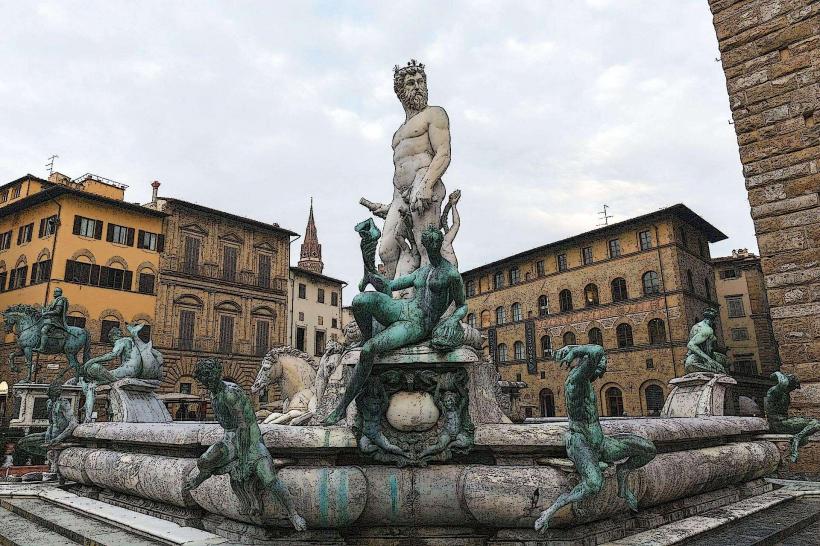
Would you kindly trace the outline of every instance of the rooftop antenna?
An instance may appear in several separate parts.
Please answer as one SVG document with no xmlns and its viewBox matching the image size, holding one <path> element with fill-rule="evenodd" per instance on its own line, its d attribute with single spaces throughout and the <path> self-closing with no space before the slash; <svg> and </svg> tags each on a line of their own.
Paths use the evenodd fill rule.
<svg viewBox="0 0 820 546">
<path fill-rule="evenodd" d="M 55 154 L 48 158 L 48 162 L 45 166 L 47 167 L 49 172 L 50 177 L 53 173 L 54 160 L 59 157 L 59 156 Z"/>
<path fill-rule="evenodd" d="M 607 226 L 608 224 L 608 220 L 614 216 L 610 215 L 609 214 L 608 216 L 607 211 L 609 207 L 607 204 L 603 204 L 603 211 L 601 211 L 597 213 L 601 218 L 604 222 L 597 225 L 600 226 Z"/>
</svg>

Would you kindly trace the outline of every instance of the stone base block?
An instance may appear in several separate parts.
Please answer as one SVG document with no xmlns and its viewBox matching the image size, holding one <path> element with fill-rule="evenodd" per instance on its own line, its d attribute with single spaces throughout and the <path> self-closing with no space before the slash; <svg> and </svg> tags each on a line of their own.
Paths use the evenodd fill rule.
<svg viewBox="0 0 820 546">
<path fill-rule="evenodd" d="M 48 398 L 47 393 L 50 384 L 19 382 L 13 386 L 14 396 L 20 399 L 18 413 L 10 421 L 9 428 L 49 427 L 46 408 Z M 62 398 L 67 399 L 71 402 L 73 414 L 77 414 L 79 403 L 82 396 L 82 389 L 78 386 L 64 385 L 62 389 Z M 35 408 L 37 408 L 37 416 L 35 416 Z"/>
<path fill-rule="evenodd" d="M 98 394 L 108 398 L 111 421 L 116 422 L 141 423 L 166 423 L 171 422 L 172 418 L 165 405 L 155 394 L 160 385 L 160 381 L 152 380 L 145 380 L 126 378 L 107 385 L 97 387 Z"/>
<path fill-rule="evenodd" d="M 721 416 L 725 414 L 726 391 L 729 386 L 736 385 L 737 381 L 728 375 L 699 372 L 694 372 L 679 378 L 672 379 L 669 383 L 672 390 L 667 398 L 661 413 L 661 417 L 690 417 Z"/>
</svg>

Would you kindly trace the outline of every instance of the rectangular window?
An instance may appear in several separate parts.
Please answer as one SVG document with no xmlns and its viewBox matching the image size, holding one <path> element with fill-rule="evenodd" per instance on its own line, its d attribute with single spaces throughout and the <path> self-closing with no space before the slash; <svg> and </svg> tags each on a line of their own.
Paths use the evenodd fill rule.
<svg viewBox="0 0 820 546">
<path fill-rule="evenodd" d="M 6 202 L 8 199 L 9 192 L 8 189 L 6 189 L 1 192 L 0 193 L 0 203 L 2 202 Z"/>
<path fill-rule="evenodd" d="M 652 248 L 652 241 L 651 234 L 649 230 L 639 232 L 639 242 L 641 250 L 647 250 Z"/>
<path fill-rule="evenodd" d="M 238 248 L 231 246 L 224 246 L 223 249 L 222 275 L 223 281 L 236 282 Z"/>
<path fill-rule="evenodd" d="M 258 286 L 262 288 L 270 288 L 271 272 L 272 267 L 271 264 L 271 256 L 266 254 L 260 254 L 258 257 Z"/>
<path fill-rule="evenodd" d="M 304 321 L 304 312 L 299 312 L 298 315 L 298 320 L 300 321 Z"/>
<path fill-rule="evenodd" d="M 21 193 L 22 184 L 20 184 L 12 188 L 11 194 L 11 198 L 14 199 L 19 197 Z"/>
<path fill-rule="evenodd" d="M 0 235 L 0 250 L 5 250 L 10 248 L 12 239 L 12 231 L 10 230 L 1 234 Z"/>
<path fill-rule="evenodd" d="M 5 292 L 6 290 L 6 283 L 8 274 L 7 272 L 4 272 L 0 273 L 0 292 Z"/>
<path fill-rule="evenodd" d="M 317 302 L 320 303 L 324 303 L 325 301 L 325 296 L 324 289 L 320 288 L 317 291 Z"/>
<path fill-rule="evenodd" d="M 338 328 L 338 321 L 336 318 L 332 318 L 331 323 L 331 327 L 334 328 Z"/>
<path fill-rule="evenodd" d="M 130 246 L 134 246 L 134 239 L 135 229 L 110 223 L 108 225 L 106 241 L 113 243 Z"/>
<path fill-rule="evenodd" d="M 583 264 L 586 265 L 593 263 L 592 247 L 583 247 L 582 250 L 582 256 Z"/>
<path fill-rule="evenodd" d="M 195 322 L 196 316 L 194 311 L 190 310 L 181 310 L 179 318 L 179 334 L 178 345 L 180 349 L 187 350 L 191 350 L 193 347 L 193 343 L 195 327 Z"/>
<path fill-rule="evenodd" d="M 646 369 L 654 369 L 654 362 L 653 358 L 647 358 L 646 361 Z"/>
<path fill-rule="evenodd" d="M 183 272 L 196 275 L 198 271 L 201 241 L 198 238 L 187 236 L 186 235 L 184 245 L 184 256 L 182 268 Z"/>
<path fill-rule="evenodd" d="M 744 327 L 740 328 L 731 328 L 731 336 L 733 341 L 744 341 L 749 339 L 749 333 L 747 328 Z"/>
<path fill-rule="evenodd" d="M 99 239 L 101 239 L 103 221 L 83 217 L 75 214 L 72 234 L 84 237 Z"/>
<path fill-rule="evenodd" d="M 184 394 L 192 394 L 192 383 L 188 382 L 184 382 L 179 384 L 179 393 Z"/>
<path fill-rule="evenodd" d="M 515 268 L 510 269 L 509 274 L 510 282 L 510 286 L 518 284 L 520 281 L 520 271 L 518 267 L 513 267 Z"/>
<path fill-rule="evenodd" d="M 270 323 L 266 320 L 257 320 L 256 327 L 255 352 L 257 356 L 262 356 L 266 354 L 269 349 L 269 341 Z"/>
<path fill-rule="evenodd" d="M 65 281 L 80 284 L 84 284 L 106 288 L 131 291 L 133 276 L 133 271 L 118 269 L 81 262 L 71 260 L 67 260 L 64 277 Z"/>
<path fill-rule="evenodd" d="M 156 276 L 150 273 L 140 273 L 138 283 L 138 291 L 143 294 L 154 294 L 155 282 Z"/>
<path fill-rule="evenodd" d="M 568 269 L 567 265 L 567 261 L 566 254 L 558 254 L 557 257 L 557 261 L 558 271 L 561 272 L 565 271 Z"/>
<path fill-rule="evenodd" d="M 608 244 L 609 254 L 610 258 L 615 258 L 621 256 L 621 248 L 619 239 L 612 239 L 614 240 L 609 240 Z"/>
<path fill-rule="evenodd" d="M 745 313 L 742 296 L 727 296 L 726 299 L 728 314 L 728 318 L 733 318 L 744 317 Z"/>
<path fill-rule="evenodd" d="M 722 279 L 738 278 L 740 276 L 738 270 L 733 268 L 731 269 L 727 269 L 719 271 L 719 277 Z"/>
<path fill-rule="evenodd" d="M 296 327 L 296 349 L 300 351 L 305 351 L 305 345 L 306 329 L 303 327 Z"/>
<path fill-rule="evenodd" d="M 301 299 L 306 299 L 306 285 L 302 283 L 298 283 L 298 297 Z"/>
<path fill-rule="evenodd" d="M 25 244 L 32 240 L 33 230 L 33 222 L 26 225 L 20 227 L 18 231 L 17 245 Z"/>
<path fill-rule="evenodd" d="M 38 233 L 38 237 L 41 238 L 47 237 L 54 234 L 56 231 L 58 220 L 57 215 L 53 215 L 46 218 L 42 218 L 40 221 Z"/>
<path fill-rule="evenodd" d="M 111 329 L 115 327 L 119 328 L 119 322 L 115 320 L 107 320 L 105 319 L 101 321 L 101 333 L 100 342 L 110 344 L 109 335 Z"/>
<path fill-rule="evenodd" d="M 331 292 L 331 305 L 335 307 L 336 306 L 338 306 L 338 293 L 335 292 Z"/>
<path fill-rule="evenodd" d="M 756 375 L 757 371 L 757 367 L 754 360 L 739 360 L 734 363 L 733 367 L 736 374 L 749 376 Z"/>
<path fill-rule="evenodd" d="M 318 325 L 323 325 L 323 316 L 319 315 L 317 318 Z"/>
<path fill-rule="evenodd" d="M 8 289 L 11 290 L 24 287 L 27 278 L 28 266 L 23 266 L 16 269 L 11 270 L 9 278 L 9 285 Z"/>
<path fill-rule="evenodd" d="M 544 260 L 538 260 L 536 263 L 536 270 L 537 276 L 541 277 L 545 275 L 545 265 Z"/>
<path fill-rule="evenodd" d="M 466 282 L 466 295 L 467 297 L 471 297 L 475 296 L 475 280 L 471 280 Z"/>
<path fill-rule="evenodd" d="M 99 286 L 103 288 L 107 288 L 119 290 L 125 290 L 130 291 L 132 286 L 132 279 L 133 273 L 130 271 L 106 267 L 100 267 Z"/>
<path fill-rule="evenodd" d="M 143 249 L 160 252 L 164 252 L 164 237 L 160 234 L 139 230 L 137 238 L 137 247 Z"/>
<path fill-rule="evenodd" d="M 502 272 L 496 272 L 493 276 L 493 289 L 498 289 L 503 288 L 504 284 L 504 276 Z"/>
<path fill-rule="evenodd" d="M 325 350 L 326 342 L 326 337 L 324 331 L 315 331 L 315 341 L 314 352 L 315 356 L 322 356 Z"/>
<path fill-rule="evenodd" d="M 229 315 L 221 315 L 219 322 L 219 337 L 218 352 L 225 354 L 231 354 L 233 351 L 234 325 L 234 317 Z"/>
<path fill-rule="evenodd" d="M 86 318 L 83 316 L 77 316 L 68 315 L 66 318 L 66 326 L 74 326 L 80 328 L 85 328 L 86 322 Z"/>
<path fill-rule="evenodd" d="M 45 282 L 50 279 L 52 262 L 51 260 L 43 260 L 43 261 L 34 263 L 32 267 L 30 284 L 37 284 Z"/>
</svg>

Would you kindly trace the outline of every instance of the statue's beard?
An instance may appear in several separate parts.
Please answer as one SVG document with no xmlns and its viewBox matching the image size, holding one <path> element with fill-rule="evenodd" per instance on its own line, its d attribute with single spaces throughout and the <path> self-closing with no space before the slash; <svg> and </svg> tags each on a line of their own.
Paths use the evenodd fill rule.
<svg viewBox="0 0 820 546">
<path fill-rule="evenodd" d="M 402 93 L 400 97 L 399 97 L 404 107 L 409 110 L 420 111 L 427 107 L 428 94 L 426 90 L 418 90 L 409 94 Z"/>
</svg>

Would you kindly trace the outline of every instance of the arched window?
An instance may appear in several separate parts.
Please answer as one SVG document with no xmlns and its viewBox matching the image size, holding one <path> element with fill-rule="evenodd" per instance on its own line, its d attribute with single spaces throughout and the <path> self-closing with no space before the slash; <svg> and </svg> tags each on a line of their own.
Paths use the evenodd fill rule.
<svg viewBox="0 0 820 546">
<path fill-rule="evenodd" d="M 516 302 L 511 305 L 512 315 L 512 320 L 515 322 L 521 321 L 523 319 L 522 315 L 521 304 Z"/>
<path fill-rule="evenodd" d="M 705 278 L 704 280 L 705 294 L 707 301 L 711 301 L 712 299 L 712 295 L 711 291 L 710 282 L 708 278 Z"/>
<path fill-rule="evenodd" d="M 487 310 L 483 310 L 481 313 L 481 328 L 488 328 L 490 325 L 490 312 Z"/>
<path fill-rule="evenodd" d="M 628 299 L 627 288 L 626 282 L 624 278 L 619 277 L 612 280 L 611 284 L 612 300 L 613 302 L 617 302 L 624 301 Z"/>
<path fill-rule="evenodd" d="M 632 347 L 634 344 L 633 338 L 632 329 L 630 325 L 625 323 L 620 323 L 616 328 L 616 334 L 618 346 L 620 348 Z"/>
<path fill-rule="evenodd" d="M 543 358 L 549 358 L 551 355 L 551 339 L 549 335 L 545 335 L 540 338 L 541 353 Z"/>
<path fill-rule="evenodd" d="M 645 388 L 645 398 L 647 415 L 652 416 L 660 415 L 664 402 L 664 396 L 662 388 L 658 385 L 651 384 Z"/>
<path fill-rule="evenodd" d="M 498 272 L 494 273 L 493 280 L 493 288 L 496 289 L 502 288 L 504 285 L 504 277 L 503 272 Z"/>
<path fill-rule="evenodd" d="M 644 274 L 642 278 L 643 286 L 643 290 L 645 295 L 652 295 L 659 294 L 661 290 L 660 279 L 658 273 L 654 271 L 649 271 Z"/>
<path fill-rule="evenodd" d="M 524 349 L 524 343 L 520 341 L 516 341 L 514 344 L 514 360 L 522 360 L 525 358 Z"/>
<path fill-rule="evenodd" d="M 560 311 L 563 312 L 569 311 L 573 309 L 572 299 L 572 295 L 570 289 L 563 289 L 559 294 Z"/>
<path fill-rule="evenodd" d="M 546 295 L 541 295 L 538 299 L 538 307 L 539 317 L 543 317 L 547 316 L 549 312 L 548 305 L 548 299 Z"/>
<path fill-rule="evenodd" d="M 475 329 L 476 325 L 476 317 L 474 313 L 470 313 L 467 317 L 467 324 Z"/>
<path fill-rule="evenodd" d="M 510 284 L 511 286 L 519 283 L 520 281 L 520 271 L 518 267 L 517 266 L 512 268 L 511 268 L 509 272 L 509 276 Z"/>
<path fill-rule="evenodd" d="M 508 359 L 507 348 L 506 344 L 501 344 L 497 345 L 497 350 L 498 358 L 499 362 L 506 362 Z"/>
<path fill-rule="evenodd" d="M 622 391 L 617 387 L 614 386 L 607 389 L 605 395 L 607 407 L 607 415 L 614 417 L 623 416 L 624 412 Z"/>
<path fill-rule="evenodd" d="M 599 298 L 598 289 L 597 285 L 590 283 L 584 289 L 585 302 L 585 306 L 594 306 L 599 305 Z"/>
<path fill-rule="evenodd" d="M 543 417 L 555 417 L 555 405 L 553 392 L 549 388 L 545 388 L 540 391 L 539 396 L 541 415 Z"/>
<path fill-rule="evenodd" d="M 501 307 L 496 308 L 495 315 L 496 313 L 496 323 L 497 325 L 501 325 L 505 324 L 506 320 L 505 310 L 503 306 L 499 306 Z"/>
<path fill-rule="evenodd" d="M 576 335 L 572 332 L 566 332 L 563 336 L 563 342 L 564 346 L 577 344 Z"/>
<path fill-rule="evenodd" d="M 590 344 L 593 344 L 603 346 L 603 339 L 601 329 L 594 327 L 588 331 L 588 339 Z"/>
<path fill-rule="evenodd" d="M 656 318 L 649 321 L 648 326 L 649 340 L 651 344 L 660 344 L 666 342 L 666 337 L 665 324 L 663 320 Z"/>
<path fill-rule="evenodd" d="M 694 292 L 695 290 L 692 271 L 687 269 L 686 273 L 687 279 L 687 284 L 690 291 Z"/>
</svg>

